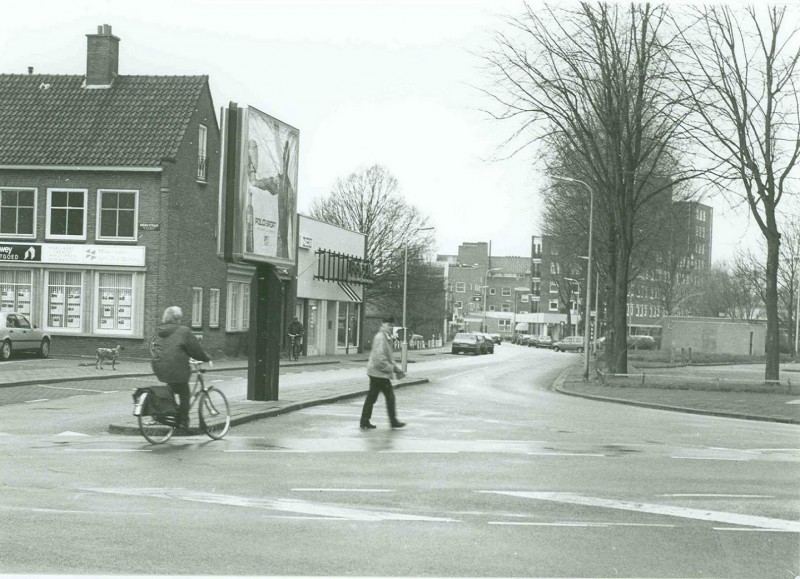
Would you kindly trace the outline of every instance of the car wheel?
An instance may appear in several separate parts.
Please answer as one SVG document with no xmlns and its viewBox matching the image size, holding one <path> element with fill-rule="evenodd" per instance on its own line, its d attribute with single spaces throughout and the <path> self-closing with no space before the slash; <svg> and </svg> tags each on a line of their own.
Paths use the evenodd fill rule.
<svg viewBox="0 0 800 579">
<path fill-rule="evenodd" d="M 11 342 L 6 339 L 0 347 L 0 360 L 4 361 L 9 359 L 11 355 L 12 349 Z"/>
<path fill-rule="evenodd" d="M 50 351 L 50 341 L 46 338 L 42 340 L 39 351 L 39 357 L 44 358 L 48 358 Z"/>
<path fill-rule="evenodd" d="M 560 348 L 556 347 L 554 347 L 553 350 L 557 352 L 560 352 L 561 351 Z"/>
<path fill-rule="evenodd" d="M 577 353 L 582 354 L 583 352 L 583 347 L 579 347 L 578 349 L 577 347 Z"/>
</svg>

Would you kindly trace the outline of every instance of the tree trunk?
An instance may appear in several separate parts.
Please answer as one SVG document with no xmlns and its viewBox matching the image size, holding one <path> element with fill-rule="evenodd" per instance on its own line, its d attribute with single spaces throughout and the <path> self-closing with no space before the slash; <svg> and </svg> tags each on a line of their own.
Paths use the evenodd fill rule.
<svg viewBox="0 0 800 579">
<path fill-rule="evenodd" d="M 765 380 L 779 380 L 779 369 L 780 357 L 778 311 L 778 298 L 777 279 L 780 249 L 780 235 L 777 230 L 777 226 L 774 219 L 774 215 L 768 215 L 766 282 L 766 303 L 767 323 L 766 346 L 766 359 Z"/>
</svg>

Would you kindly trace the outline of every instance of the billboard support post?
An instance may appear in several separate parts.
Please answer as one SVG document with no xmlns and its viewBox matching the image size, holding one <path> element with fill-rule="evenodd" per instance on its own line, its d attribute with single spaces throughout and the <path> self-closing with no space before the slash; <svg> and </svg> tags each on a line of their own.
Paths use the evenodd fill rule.
<svg viewBox="0 0 800 579">
<path fill-rule="evenodd" d="M 281 283 L 274 266 L 270 264 L 258 264 L 251 283 L 251 302 L 248 375 L 248 400 L 265 401 L 274 401 L 279 399 L 279 380 L 281 317 Z"/>
</svg>

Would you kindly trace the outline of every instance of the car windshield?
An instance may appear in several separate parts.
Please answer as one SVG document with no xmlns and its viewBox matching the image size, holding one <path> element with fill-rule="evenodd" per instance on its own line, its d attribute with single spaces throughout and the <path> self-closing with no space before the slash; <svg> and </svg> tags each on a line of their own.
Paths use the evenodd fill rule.
<svg viewBox="0 0 800 579">
<path fill-rule="evenodd" d="M 454 340 L 469 342 L 475 342 L 477 338 L 474 335 L 462 333 L 460 333 L 455 336 Z"/>
</svg>

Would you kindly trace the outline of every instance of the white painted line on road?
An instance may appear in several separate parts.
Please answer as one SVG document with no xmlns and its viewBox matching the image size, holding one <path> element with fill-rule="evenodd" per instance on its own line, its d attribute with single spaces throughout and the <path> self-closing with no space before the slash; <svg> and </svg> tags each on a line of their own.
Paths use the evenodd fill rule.
<svg viewBox="0 0 800 579">
<path fill-rule="evenodd" d="M 493 525 L 522 526 L 544 526 L 567 527 L 584 527 L 605 528 L 614 526 L 619 527 L 645 527 L 674 528 L 678 525 L 666 524 L 625 523 L 603 522 L 554 522 L 550 523 L 538 522 L 519 522 L 497 521 L 489 521 L 488 524 Z"/>
<path fill-rule="evenodd" d="M 739 527 L 711 527 L 716 531 L 737 531 L 741 533 L 795 533 L 798 531 L 789 531 L 785 529 L 743 529 Z"/>
<path fill-rule="evenodd" d="M 796 399 L 798 400 L 794 400 L 786 402 L 786 404 L 795 405 L 800 404 L 800 399 Z"/>
<path fill-rule="evenodd" d="M 759 449 L 749 449 L 750 451 L 759 452 L 800 452 L 800 448 L 763 448 Z"/>
<path fill-rule="evenodd" d="M 600 457 L 604 457 L 607 455 L 595 453 L 578 453 L 556 452 L 528 452 L 525 454 L 532 456 L 577 456 Z"/>
<path fill-rule="evenodd" d="M 379 453 L 392 454 L 390 453 L 399 454 L 459 454 L 460 451 L 446 450 L 386 450 L 384 451 L 379 451 Z"/>
<path fill-rule="evenodd" d="M 47 385 L 40 385 L 40 387 L 50 389 L 62 390 L 77 391 L 85 391 L 99 393 L 105 393 L 106 391 L 99 390 L 95 389 L 81 388 L 67 387 L 63 387 Z"/>
<path fill-rule="evenodd" d="M 23 401 L 26 403 L 32 403 L 48 401 L 50 399 L 34 399 L 36 400 L 31 400 Z"/>
<path fill-rule="evenodd" d="M 720 494 L 710 493 L 706 494 L 696 493 L 678 493 L 674 494 L 662 494 L 657 496 L 670 497 L 678 497 L 719 498 L 775 498 L 774 496 L 766 495 L 742 494 Z"/>
<path fill-rule="evenodd" d="M 122 511 L 96 511 L 74 510 L 56 509 L 36 507 L 3 506 L 2 506 L 0 509 L 5 510 L 37 512 L 55 514 L 88 514 L 111 515 L 126 515 L 147 516 L 151 513 Z"/>
<path fill-rule="evenodd" d="M 606 508 L 699 520 L 710 521 L 761 528 L 785 530 L 791 532 L 800 533 L 800 522 L 796 521 L 741 514 L 656 504 L 633 502 L 582 496 L 570 493 L 550 492 L 481 491 L 477 491 L 482 493 L 493 494 L 593 507 Z"/>
<path fill-rule="evenodd" d="M 64 431 L 54 436 L 76 437 L 89 437 L 90 435 L 83 433 L 76 432 L 72 431 Z"/>
<path fill-rule="evenodd" d="M 460 372 L 453 374 L 443 376 L 438 380 L 444 380 L 465 375 L 468 374 L 480 371 L 487 369 L 483 367 L 479 367 L 474 369 Z"/>
<path fill-rule="evenodd" d="M 281 449 L 251 449 L 227 450 L 227 449 L 222 452 L 231 453 L 306 453 L 309 451 L 305 450 Z"/>
<path fill-rule="evenodd" d="M 175 499 L 191 502 L 248 508 L 254 508 L 295 513 L 307 516 L 319 516 L 331 518 L 336 520 L 370 522 L 397 521 L 430 522 L 460 522 L 455 519 L 362 509 L 344 507 L 295 499 L 277 499 L 216 494 L 179 488 L 90 488 L 82 490 L 107 494 L 166 499 L 174 503 Z"/>
<path fill-rule="evenodd" d="M 101 449 L 79 449 L 67 448 L 63 451 L 70 452 L 122 452 L 152 452 L 152 449 Z"/>
<path fill-rule="evenodd" d="M 674 459 L 699 460 L 705 460 L 728 461 L 749 461 L 750 459 L 745 457 L 741 458 L 712 457 L 686 456 L 670 456 Z"/>
<path fill-rule="evenodd" d="M 297 492 L 353 492 L 376 493 L 387 493 L 396 492 L 392 489 L 367 489 L 353 488 L 349 489 L 343 488 L 293 488 L 290 490 Z"/>
</svg>

